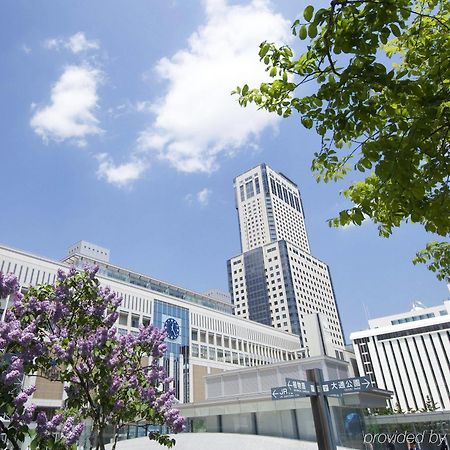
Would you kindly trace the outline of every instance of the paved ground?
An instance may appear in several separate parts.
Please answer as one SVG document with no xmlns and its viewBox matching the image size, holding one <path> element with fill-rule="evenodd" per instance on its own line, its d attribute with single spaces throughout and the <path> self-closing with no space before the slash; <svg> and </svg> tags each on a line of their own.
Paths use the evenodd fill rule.
<svg viewBox="0 0 450 450">
<path fill-rule="evenodd" d="M 175 450 L 317 450 L 317 443 L 272 437 L 250 435 L 238 434 L 214 433 L 184 433 L 174 436 L 176 439 Z M 117 450 L 162 450 L 165 448 L 145 437 L 118 442 Z M 344 447 L 337 448 L 344 450 Z M 107 446 L 108 450 L 112 446 Z"/>
</svg>

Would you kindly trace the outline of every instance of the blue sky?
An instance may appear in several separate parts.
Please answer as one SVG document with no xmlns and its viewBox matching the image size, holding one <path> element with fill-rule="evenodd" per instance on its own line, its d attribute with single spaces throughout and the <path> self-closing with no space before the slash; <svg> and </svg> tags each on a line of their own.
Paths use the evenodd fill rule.
<svg viewBox="0 0 450 450">
<path fill-rule="evenodd" d="M 111 249 L 111 262 L 200 292 L 215 286 L 227 290 L 226 260 L 240 252 L 237 216 L 234 207 L 232 177 L 263 161 L 297 181 L 302 194 L 312 253 L 330 265 L 345 334 L 366 327 L 365 305 L 371 317 L 407 310 L 414 299 L 433 306 L 448 297 L 447 287 L 421 266 L 412 266 L 411 257 L 432 238 L 416 226 L 406 225 L 389 239 L 378 238 L 376 227 L 367 222 L 361 228 L 330 229 L 325 221 L 347 206 L 339 192 L 346 184 L 316 184 L 309 169 L 313 152 L 320 147 L 315 131 L 302 129 L 296 118 L 281 120 L 264 112 L 239 108 L 229 93 L 236 85 L 248 82 L 255 85 L 267 77 L 257 58 L 258 43 L 264 39 L 292 43 L 289 27 L 302 5 L 285 0 L 244 2 L 206 1 L 25 1 L 3 1 L 0 16 L 0 80 L 1 135 L 0 188 L 3 195 L 0 225 L 0 243 L 59 260 L 69 246 L 82 238 Z"/>
</svg>

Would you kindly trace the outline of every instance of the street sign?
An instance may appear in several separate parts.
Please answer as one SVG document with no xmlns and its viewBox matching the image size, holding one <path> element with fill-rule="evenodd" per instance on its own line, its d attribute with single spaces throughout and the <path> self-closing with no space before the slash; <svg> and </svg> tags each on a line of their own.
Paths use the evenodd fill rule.
<svg viewBox="0 0 450 450">
<path fill-rule="evenodd" d="M 369 378 L 365 377 L 357 377 L 353 378 L 324 381 L 316 387 L 316 383 L 312 381 L 288 378 L 285 379 L 286 385 L 272 388 L 271 389 L 272 400 L 278 400 L 308 396 L 315 396 L 320 392 L 325 395 L 330 396 L 339 396 L 345 393 L 351 393 L 369 391 L 374 388 Z"/>
<path fill-rule="evenodd" d="M 284 399 L 297 398 L 304 397 L 304 395 L 295 392 L 290 390 L 287 386 L 279 386 L 281 387 L 277 387 L 271 388 L 271 392 L 272 400 L 280 400 Z"/>
<path fill-rule="evenodd" d="M 322 393 L 326 395 L 340 394 L 347 393 L 352 393 L 371 390 L 373 388 L 370 380 L 366 377 L 357 377 L 355 378 L 350 378 L 334 380 L 330 380 L 322 383 L 321 388 Z"/>
<path fill-rule="evenodd" d="M 310 381 L 290 378 L 286 378 L 285 380 L 287 388 L 294 392 L 305 395 L 316 395 L 316 388 L 315 383 Z"/>
</svg>

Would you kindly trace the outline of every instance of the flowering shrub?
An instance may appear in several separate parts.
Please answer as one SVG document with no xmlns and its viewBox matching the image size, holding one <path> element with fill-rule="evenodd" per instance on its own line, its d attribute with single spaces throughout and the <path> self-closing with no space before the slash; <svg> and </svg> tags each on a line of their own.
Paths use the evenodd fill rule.
<svg viewBox="0 0 450 450">
<path fill-rule="evenodd" d="M 36 416 L 36 448 L 47 439 L 53 439 L 52 444 L 59 445 L 51 433 L 57 430 L 62 430 L 62 440 L 67 448 L 77 441 L 82 431 L 81 420 L 91 419 L 97 449 L 104 449 L 106 428 L 113 425 L 115 432 L 114 448 L 121 427 L 131 422 L 142 422 L 165 425 L 175 433 L 183 430 L 184 420 L 172 405 L 174 401 L 174 391 L 168 388 L 171 380 L 165 376 L 160 360 L 166 350 L 165 333 L 152 326 L 141 327 L 137 335 L 130 334 L 119 336 L 114 325 L 117 319 L 121 299 L 108 288 L 100 287 L 96 276 L 97 268 L 87 268 L 83 271 L 70 270 L 67 274 L 59 270 L 55 286 L 44 285 L 29 289 L 25 296 L 20 295 L 11 277 L 0 278 L 0 296 L 13 291 L 13 305 L 0 329 L 0 353 L 7 354 L 14 343 L 14 355 L 2 375 L 0 390 L 11 393 L 5 404 L 13 405 L 20 425 L 14 428 L 17 437 L 22 440 L 34 415 L 33 405 L 25 406 L 32 390 L 13 392 L 12 385 L 19 382 L 24 373 L 36 372 L 51 380 L 64 382 L 67 396 L 65 407 L 66 420 L 60 413 L 49 420 L 43 411 Z M 170 447 L 175 442 L 166 435 L 152 432 L 151 437 Z"/>
<path fill-rule="evenodd" d="M 82 425 L 74 423 L 73 417 L 68 418 L 60 439 L 56 439 L 53 434 L 64 419 L 62 415 L 54 416 L 51 420 L 47 420 L 45 413 L 41 412 L 36 416 L 36 407 L 28 401 L 36 389 L 33 385 L 22 389 L 21 387 L 24 375 L 32 372 L 35 359 L 45 354 L 45 346 L 36 338 L 36 324 L 32 322 L 25 325 L 20 320 L 12 311 L 8 310 L 5 315 L 5 321 L 0 323 L 0 432 L 6 436 L 7 442 L 0 441 L 0 448 L 7 448 L 8 443 L 15 449 L 20 449 L 20 445 L 29 433 L 29 425 L 33 420 L 37 421 L 37 435 L 33 442 L 34 447 L 40 446 L 46 448 L 51 444 L 55 450 L 66 449 L 78 440 L 82 430 Z M 23 299 L 15 276 L 11 275 L 4 276 L 0 272 L 0 298 L 6 298 L 9 294 L 13 302 L 18 305 Z"/>
</svg>

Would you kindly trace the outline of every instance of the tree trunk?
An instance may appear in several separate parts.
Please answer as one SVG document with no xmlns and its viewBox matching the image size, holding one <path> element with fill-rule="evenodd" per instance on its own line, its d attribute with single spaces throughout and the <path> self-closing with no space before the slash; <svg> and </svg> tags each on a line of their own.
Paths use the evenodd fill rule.
<svg viewBox="0 0 450 450">
<path fill-rule="evenodd" d="M 116 445 L 118 441 L 119 434 L 119 430 L 117 427 L 114 437 L 114 444 L 113 442 L 112 450 L 115 450 L 116 449 Z"/>
<path fill-rule="evenodd" d="M 98 433 L 97 440 L 97 444 L 96 449 L 99 450 L 105 450 L 104 435 L 103 436 L 104 430 L 103 428 L 99 428 Z"/>
</svg>

